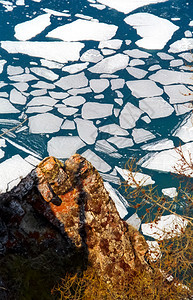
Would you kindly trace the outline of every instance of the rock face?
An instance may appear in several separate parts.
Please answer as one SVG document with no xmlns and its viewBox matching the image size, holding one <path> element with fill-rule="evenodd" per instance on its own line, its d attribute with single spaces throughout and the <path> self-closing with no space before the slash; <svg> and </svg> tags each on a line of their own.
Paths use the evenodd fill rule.
<svg viewBox="0 0 193 300">
<path fill-rule="evenodd" d="M 71 257 L 78 255 L 83 267 L 86 268 L 88 264 L 93 266 L 97 272 L 109 282 L 113 284 L 121 284 L 127 276 L 132 276 L 137 269 L 142 268 L 148 268 L 145 258 L 148 248 L 144 238 L 139 232 L 120 218 L 113 201 L 104 187 L 102 179 L 96 169 L 85 159 L 76 153 L 63 164 L 54 157 L 45 158 L 27 177 L 23 179 L 19 185 L 10 192 L 0 196 L 0 227 L 1 231 L 0 238 L 0 253 L 4 255 L 11 253 L 27 253 L 33 256 L 47 249 L 53 248 L 57 253 Z"/>
</svg>

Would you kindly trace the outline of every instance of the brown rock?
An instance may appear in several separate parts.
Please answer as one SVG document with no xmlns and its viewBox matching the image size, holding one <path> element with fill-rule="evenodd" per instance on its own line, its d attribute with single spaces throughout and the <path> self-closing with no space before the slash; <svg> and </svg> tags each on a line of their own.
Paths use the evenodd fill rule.
<svg viewBox="0 0 193 300">
<path fill-rule="evenodd" d="M 83 247 L 87 250 L 89 263 L 103 276 L 110 282 L 119 284 L 123 281 L 125 277 L 129 276 L 139 268 L 148 268 L 145 258 L 148 248 L 144 238 L 135 228 L 120 219 L 114 203 L 105 189 L 103 183 L 102 179 L 97 171 L 89 162 L 79 155 L 75 154 L 63 165 L 57 159 L 50 157 L 44 159 L 36 169 L 37 176 L 39 179 L 38 184 L 38 188 L 41 194 L 54 215 L 60 221 L 59 228 L 62 224 L 64 230 L 77 248 Z M 53 217 L 47 215 L 48 219 L 52 222 Z"/>
</svg>

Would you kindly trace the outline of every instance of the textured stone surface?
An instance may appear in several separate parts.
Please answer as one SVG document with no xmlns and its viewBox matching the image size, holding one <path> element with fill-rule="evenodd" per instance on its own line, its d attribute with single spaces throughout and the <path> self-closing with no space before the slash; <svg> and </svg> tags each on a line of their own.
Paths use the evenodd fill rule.
<svg viewBox="0 0 193 300">
<path fill-rule="evenodd" d="M 51 209 L 56 217 L 63 225 L 67 234 L 77 247 L 83 247 L 87 248 L 89 262 L 104 276 L 109 277 L 113 282 L 123 280 L 127 274 L 139 267 L 147 265 L 144 258 L 148 248 L 144 238 L 131 226 L 121 220 L 113 202 L 104 187 L 102 178 L 92 165 L 80 155 L 76 154 L 66 161 L 64 168 L 60 162 L 52 157 L 47 158 L 36 168 L 39 179 L 40 177 L 38 188 L 45 201 L 49 203 Z M 53 201 L 54 196 L 57 203 Z"/>
<path fill-rule="evenodd" d="M 31 255 L 37 254 L 46 249 L 53 249 L 57 252 L 70 257 L 77 253 L 85 268 L 88 263 L 94 267 L 100 275 L 104 276 L 107 281 L 114 284 L 121 284 L 127 276 L 131 276 L 139 268 L 148 268 L 145 258 L 148 247 L 143 236 L 135 229 L 122 220 L 121 220 L 114 204 L 108 193 L 104 188 L 103 181 L 96 169 L 84 158 L 77 154 L 69 158 L 64 164 L 55 158 L 51 157 L 45 158 L 27 177 L 23 179 L 19 185 L 10 192 L 0 196 L 0 226 L 1 230 L 0 241 L 0 253 L 5 254 L 10 253 L 27 253 Z"/>
</svg>

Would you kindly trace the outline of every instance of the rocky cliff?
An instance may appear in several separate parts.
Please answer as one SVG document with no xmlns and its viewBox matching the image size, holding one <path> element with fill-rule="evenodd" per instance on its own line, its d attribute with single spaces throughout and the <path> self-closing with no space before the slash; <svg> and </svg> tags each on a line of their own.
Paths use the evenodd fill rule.
<svg viewBox="0 0 193 300">
<path fill-rule="evenodd" d="M 6 258 L 13 254 L 33 258 L 49 250 L 66 259 L 66 270 L 64 261 L 64 273 L 68 270 L 85 269 L 90 265 L 108 282 L 114 285 L 123 283 L 125 278 L 133 275 L 137 270 L 141 269 L 148 268 L 145 258 L 148 248 L 144 238 L 135 228 L 120 219 L 114 203 L 104 187 L 103 181 L 96 169 L 85 159 L 76 153 L 70 158 L 64 164 L 55 158 L 51 157 L 46 158 L 25 178 L 21 181 L 19 185 L 7 193 L 0 195 L 0 248 L 1 258 L 0 262 L 2 266 L 6 265 Z M 7 281 L 7 276 L 1 271 L 2 280 Z"/>
</svg>

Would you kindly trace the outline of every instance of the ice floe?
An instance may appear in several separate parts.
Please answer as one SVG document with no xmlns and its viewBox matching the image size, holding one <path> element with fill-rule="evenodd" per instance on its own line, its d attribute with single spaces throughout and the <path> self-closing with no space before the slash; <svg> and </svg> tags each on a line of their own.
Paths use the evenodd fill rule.
<svg viewBox="0 0 193 300">
<path fill-rule="evenodd" d="M 75 96 L 79 94 L 82 94 L 91 93 L 92 91 L 90 87 L 87 87 L 83 88 L 79 88 L 81 89 L 75 88 L 68 90 L 68 92 L 70 95 L 74 95 Z"/>
<path fill-rule="evenodd" d="M 36 80 L 38 80 L 38 78 L 31 74 L 28 74 L 24 73 L 26 74 L 16 75 L 9 76 L 9 79 L 13 81 L 20 82 L 26 82 Z"/>
<path fill-rule="evenodd" d="M 191 63 L 193 59 L 193 54 L 190 52 L 184 52 L 186 53 L 182 53 L 177 56 L 181 57 L 187 61 Z M 189 68 L 192 66 L 186 66 L 184 67 L 189 67 Z"/>
<path fill-rule="evenodd" d="M 176 60 L 172 60 L 170 63 L 171 68 L 172 67 L 176 67 L 181 66 L 185 63 L 184 62 L 182 59 L 174 59 Z"/>
<path fill-rule="evenodd" d="M 0 193 L 3 193 L 8 191 L 20 182 L 22 178 L 26 176 L 31 172 L 34 167 L 23 159 L 20 155 L 15 155 L 0 164 Z"/>
<path fill-rule="evenodd" d="M 33 67 L 29 69 L 32 71 L 30 72 L 32 72 L 39 76 L 43 77 L 48 80 L 53 81 L 57 80 L 59 76 L 60 75 L 58 75 L 52 71 L 48 69 L 39 67 Z"/>
<path fill-rule="evenodd" d="M 183 121 L 179 128 L 173 133 L 173 136 L 177 136 L 179 138 L 184 142 L 188 142 L 193 141 L 193 118 L 192 113 L 189 117 L 184 120 Z"/>
<path fill-rule="evenodd" d="M 71 16 L 69 13 L 56 11 L 51 9 L 46 8 L 42 9 L 42 10 L 48 14 L 54 15 L 54 16 L 69 17 Z"/>
<path fill-rule="evenodd" d="M 58 111 L 62 114 L 66 116 L 70 116 L 73 115 L 78 112 L 78 109 L 77 109 L 73 107 L 67 107 L 64 105 L 60 107 L 58 107 Z"/>
<path fill-rule="evenodd" d="M 20 66 L 13 66 L 9 65 L 7 68 L 7 74 L 10 75 L 18 75 L 24 73 L 24 69 Z"/>
<path fill-rule="evenodd" d="M 80 58 L 81 61 L 96 63 L 102 60 L 103 58 L 103 57 L 100 52 L 100 51 L 94 49 L 90 49 L 88 50 L 82 54 L 82 56 Z"/>
<path fill-rule="evenodd" d="M 108 104 L 93 102 L 87 102 L 83 105 L 82 110 L 82 115 L 83 119 L 95 119 L 107 117 L 107 116 L 112 115 L 113 104 Z"/>
<path fill-rule="evenodd" d="M 118 70 L 125 69 L 127 66 L 129 61 L 129 57 L 127 55 L 121 54 L 115 54 L 115 55 L 105 58 L 94 66 L 88 69 L 90 72 L 95 73 L 114 73 L 118 71 Z"/>
<path fill-rule="evenodd" d="M 110 134 L 113 135 L 120 135 L 124 136 L 128 135 L 128 134 L 127 130 L 121 128 L 119 125 L 115 124 L 107 124 L 109 125 L 105 125 L 101 127 L 99 127 L 99 129 L 101 132 L 105 132 Z"/>
<path fill-rule="evenodd" d="M 64 92 L 58 92 L 50 91 L 49 94 L 50 96 L 56 99 L 63 99 L 69 96 L 69 94 Z"/>
<path fill-rule="evenodd" d="M 144 186 L 152 184 L 156 183 L 155 182 L 149 175 L 138 172 L 131 172 L 131 171 L 126 169 L 122 169 L 116 166 L 115 168 L 119 174 L 123 177 L 123 179 L 127 181 L 127 184 L 133 188 L 136 188 L 138 186 Z"/>
<path fill-rule="evenodd" d="M 36 89 L 38 90 L 34 90 L 29 93 L 33 96 L 42 96 L 46 94 L 47 94 L 47 90 L 45 89 Z"/>
<path fill-rule="evenodd" d="M 166 101 L 161 97 L 153 97 L 151 98 L 146 98 L 139 101 L 139 108 L 148 114 L 151 119 L 161 118 L 166 117 L 170 115 L 174 112 L 174 108 Z"/>
<path fill-rule="evenodd" d="M 168 172 L 177 173 L 178 166 L 181 160 L 181 156 L 180 155 L 177 151 L 180 149 L 178 148 L 173 148 L 175 149 L 166 150 L 160 151 L 162 152 L 157 152 L 151 155 L 147 154 L 143 158 L 139 160 L 138 164 L 145 168 L 154 170 L 158 170 L 164 172 Z M 193 155 L 193 143 L 191 142 L 185 144 L 181 146 L 181 150 L 187 162 L 190 162 L 190 160 Z M 188 175 L 192 176 L 192 172 L 191 170 L 187 170 L 184 175 Z"/>
<path fill-rule="evenodd" d="M 118 152 L 116 151 L 118 150 L 111 145 L 105 140 L 104 139 L 102 140 L 98 140 L 95 145 L 95 150 L 100 152 L 104 152 L 105 153 L 110 154 L 114 152 Z"/>
<path fill-rule="evenodd" d="M 89 64 L 88 62 L 84 62 L 86 63 L 81 63 L 69 65 L 62 68 L 63 73 L 64 72 L 67 72 L 71 74 L 77 73 L 87 68 Z"/>
<path fill-rule="evenodd" d="M 26 82 L 17 82 L 19 83 L 15 83 L 12 85 L 18 89 L 18 90 L 22 91 L 22 92 L 27 90 L 29 86 Z"/>
<path fill-rule="evenodd" d="M 79 13 L 77 13 L 74 15 L 78 18 L 84 19 L 87 20 L 92 20 L 93 18 L 93 17 Z"/>
<path fill-rule="evenodd" d="M 177 53 L 191 50 L 192 48 L 193 50 L 193 38 L 183 38 L 180 40 L 176 41 L 170 45 L 170 47 L 168 51 L 168 52 Z"/>
<path fill-rule="evenodd" d="M 79 136 L 85 143 L 90 145 L 95 143 L 98 133 L 98 129 L 96 127 L 93 123 L 92 121 L 82 119 L 78 118 L 77 118 L 74 120 L 77 126 L 77 129 Z"/>
<path fill-rule="evenodd" d="M 175 108 L 176 114 L 177 116 L 185 114 L 188 112 L 192 111 L 193 108 L 192 103 L 186 103 L 182 104 L 178 104 L 174 105 L 174 110 Z"/>
<path fill-rule="evenodd" d="M 118 90 L 115 91 L 117 95 L 117 97 L 122 98 L 125 96 Z M 112 86 L 112 90 L 114 85 L 114 84 L 111 82 Z"/>
<path fill-rule="evenodd" d="M 112 143 L 117 146 L 117 147 L 121 149 L 123 148 L 132 147 L 134 144 L 132 139 L 131 138 L 121 137 L 113 136 L 115 137 L 110 137 L 110 138 L 106 140 L 111 143 Z"/>
<path fill-rule="evenodd" d="M 0 114 L 6 114 L 15 113 L 19 113 L 20 111 L 13 106 L 9 101 L 9 100 L 4 98 L 0 98 Z"/>
<path fill-rule="evenodd" d="M 163 140 L 158 141 L 144 145 L 141 148 L 144 150 L 153 151 L 157 151 L 169 149 L 174 148 L 174 144 L 172 140 L 167 139 L 163 139 Z"/>
<path fill-rule="evenodd" d="M 141 119 L 148 124 L 152 121 L 151 120 L 147 115 L 143 116 L 142 115 Z"/>
<path fill-rule="evenodd" d="M 135 43 L 140 47 L 148 49 L 163 49 L 164 47 L 171 38 L 174 32 L 180 28 L 172 23 L 168 19 L 164 19 L 149 13 L 137 13 L 128 16 L 124 20 L 126 23 L 132 26 L 137 30 L 137 34 L 141 36 L 142 38 Z"/>
<path fill-rule="evenodd" d="M 70 120 L 65 120 L 61 127 L 61 129 L 66 130 L 74 130 L 76 128 L 75 125 L 74 121 Z"/>
<path fill-rule="evenodd" d="M 145 142 L 152 139 L 156 137 L 156 136 L 149 131 L 145 129 L 141 128 L 134 128 L 132 132 L 133 140 L 134 138 L 135 143 L 140 143 Z"/>
<path fill-rule="evenodd" d="M 74 75 L 70 75 L 62 77 L 57 81 L 56 80 L 55 85 L 60 87 L 65 90 L 67 90 L 73 88 L 79 88 L 84 87 L 88 85 L 88 80 L 84 73 L 85 72 L 81 72 L 81 73 Z"/>
<path fill-rule="evenodd" d="M 124 107 L 120 114 L 119 120 L 120 122 L 120 126 L 125 129 L 130 129 L 136 126 L 136 122 L 140 117 L 143 112 L 138 108 L 132 104 L 131 103 L 127 103 Z"/>
<path fill-rule="evenodd" d="M 48 141 L 47 148 L 47 149 L 49 156 L 54 156 L 58 158 L 68 158 L 74 154 L 81 148 L 86 145 L 85 144 L 78 136 L 57 136 L 52 138 Z"/>
<path fill-rule="evenodd" d="M 102 94 L 97 94 L 99 95 L 95 95 L 94 98 L 97 99 L 103 99 L 104 97 L 104 95 Z"/>
<path fill-rule="evenodd" d="M 63 100 L 62 102 L 66 105 L 72 106 L 75 107 L 79 106 L 85 103 L 86 101 L 84 97 L 80 96 L 73 96 L 69 97 Z"/>
<path fill-rule="evenodd" d="M 175 58 L 173 56 L 163 52 L 158 52 L 157 55 L 163 60 L 171 60 Z"/>
<path fill-rule="evenodd" d="M 109 165 L 102 159 L 92 151 L 89 148 L 88 151 L 87 149 L 84 153 L 80 154 L 93 164 L 94 167 L 100 172 L 107 172 L 111 170 L 111 166 Z"/>
<path fill-rule="evenodd" d="M 41 106 L 32 106 L 28 107 L 26 111 L 25 110 L 26 114 L 42 113 L 45 113 L 52 110 L 54 108 L 52 107 L 47 105 L 43 105 Z"/>
<path fill-rule="evenodd" d="M 143 60 L 139 59 L 133 59 L 129 62 L 129 66 L 133 67 L 136 66 L 141 65 L 145 65 L 145 62 Z"/>
<path fill-rule="evenodd" d="M 92 90 L 96 93 L 100 93 L 104 91 L 104 90 L 108 88 L 109 84 L 109 80 L 107 79 L 91 79 L 89 83 Z"/>
<path fill-rule="evenodd" d="M 126 69 L 129 74 L 138 79 L 144 78 L 148 72 L 144 70 L 138 68 L 132 67 L 127 67 Z"/>
<path fill-rule="evenodd" d="M 5 153 L 0 147 L 0 159 L 4 157 Z"/>
<path fill-rule="evenodd" d="M 30 56 L 45 58 L 46 59 L 55 61 L 61 63 L 66 63 L 69 61 L 76 61 L 79 59 L 81 50 L 84 46 L 84 44 L 79 42 L 42 42 L 22 41 L 18 42 L 14 41 L 2 41 L 0 44 L 3 49 L 10 53 L 21 53 L 26 54 Z"/>
<path fill-rule="evenodd" d="M 118 117 L 120 112 L 120 109 L 116 108 L 114 108 L 114 113 L 115 117 Z"/>
<path fill-rule="evenodd" d="M 15 28 L 15 38 L 19 40 L 24 41 L 28 40 L 40 33 L 48 26 L 51 24 L 50 19 L 50 15 L 48 14 L 44 14 L 30 20 L 16 25 Z"/>
<path fill-rule="evenodd" d="M 58 101 L 54 99 L 51 97 L 47 96 L 44 96 L 40 97 L 35 97 L 26 105 L 29 106 L 35 106 L 39 105 L 37 106 L 43 105 L 54 106 L 57 102 Z"/>
<path fill-rule="evenodd" d="M 126 14 L 127 14 L 136 9 L 143 6 L 151 4 L 165 2 L 169 0 L 142 0 L 138 1 L 134 0 L 118 0 L 120 1 L 114 0 L 110 0 L 112 1 L 106 0 L 96 0 L 100 3 L 104 5 L 106 5 L 117 10 Z"/>
<path fill-rule="evenodd" d="M 52 61 L 45 59 L 40 59 L 41 65 L 50 69 L 61 69 L 63 66 L 63 64 Z"/>
<path fill-rule="evenodd" d="M 121 106 L 123 105 L 123 99 L 121 98 L 116 98 L 113 100 Z"/>
<path fill-rule="evenodd" d="M 97 4 L 90 4 L 91 7 L 94 7 L 100 10 L 102 10 L 106 8 L 106 6 L 105 5 Z"/>
<path fill-rule="evenodd" d="M 41 113 L 43 114 L 38 114 L 29 118 L 29 131 L 32 133 L 49 133 L 58 132 L 63 121 L 63 119 L 56 116 L 50 113 Z"/>
<path fill-rule="evenodd" d="M 159 70 L 154 74 L 150 76 L 149 75 L 149 79 L 153 80 L 162 84 L 165 85 L 175 84 L 179 83 L 190 84 L 190 86 L 193 82 L 192 77 L 192 73 L 190 72 L 183 72 L 168 70 L 160 69 L 162 70 Z"/>
<path fill-rule="evenodd" d="M 27 99 L 22 93 L 15 89 L 12 89 L 10 93 L 10 102 L 17 104 L 24 105 L 25 105 L 25 104 L 27 100 Z"/>
<path fill-rule="evenodd" d="M 111 89 L 114 90 L 119 89 L 124 87 L 125 81 L 125 80 L 121 78 L 116 78 L 118 79 L 112 79 L 110 80 L 111 84 Z"/>
<path fill-rule="evenodd" d="M 192 37 L 192 32 L 190 30 L 186 30 L 184 33 L 185 37 L 189 37 L 188 38 Z"/>
<path fill-rule="evenodd" d="M 162 93 L 163 95 L 163 90 L 159 87 L 158 87 L 154 81 L 150 80 L 134 80 L 132 81 L 127 81 L 126 83 L 128 87 L 132 92 L 132 95 L 138 98 L 143 97 L 149 97 L 160 96 Z M 156 77 L 154 76 L 152 79 L 153 79 Z M 156 78 L 157 80 L 157 77 Z"/>
<path fill-rule="evenodd" d="M 121 183 L 120 178 L 111 172 L 110 174 L 106 173 L 107 174 L 103 173 L 100 173 L 100 174 L 104 181 L 111 182 L 114 184 L 118 185 L 118 187 Z"/>
<path fill-rule="evenodd" d="M 6 60 L 0 60 L 0 73 L 2 73 L 4 68 L 5 63 L 6 65 Z"/>
<path fill-rule="evenodd" d="M 171 198 L 173 198 L 177 196 L 178 194 L 177 189 L 174 187 L 170 187 L 172 188 L 166 188 L 162 189 L 162 193 L 167 196 Z"/>
<path fill-rule="evenodd" d="M 123 42 L 122 40 L 116 39 L 111 39 L 113 40 L 109 40 L 100 42 L 98 48 L 107 48 L 114 49 L 118 50 L 121 46 Z"/>
<path fill-rule="evenodd" d="M 111 49 L 101 49 L 101 51 L 104 56 L 111 55 L 116 53 L 116 51 Z"/>
<path fill-rule="evenodd" d="M 55 88 L 55 85 L 50 83 L 49 83 L 39 80 L 38 82 L 32 85 L 33 88 L 46 89 L 51 89 L 51 90 Z"/>
<path fill-rule="evenodd" d="M 68 24 L 60 26 L 50 32 L 45 36 L 47 37 L 54 38 L 63 40 L 64 41 L 79 41 L 90 40 L 99 41 L 108 40 L 115 36 L 118 27 L 114 25 L 110 25 L 105 23 L 99 23 L 86 20 L 83 20 L 79 19 L 77 20 L 72 22 Z"/>
<path fill-rule="evenodd" d="M 172 215 L 161 216 L 159 220 L 155 222 L 144 224 L 144 222 L 141 226 L 142 231 L 144 235 L 150 236 L 155 239 L 158 240 L 168 239 L 174 237 L 181 235 L 183 231 L 186 227 L 188 222 L 181 217 L 176 215 L 170 214 Z"/>
<path fill-rule="evenodd" d="M 156 65 L 151 65 L 153 66 L 149 67 L 148 71 L 153 71 L 161 69 L 161 66 L 158 64 L 154 64 Z"/>
<path fill-rule="evenodd" d="M 4 139 L 0 139 L 0 147 L 4 147 L 2 148 L 6 147 L 6 144 Z"/>
<path fill-rule="evenodd" d="M 178 84 L 174 84 L 176 85 L 172 85 L 164 86 L 164 90 L 165 92 L 169 97 L 169 101 L 171 104 L 182 103 L 190 101 L 192 101 L 192 91 L 185 86 L 186 85 Z"/>
<path fill-rule="evenodd" d="M 137 49 L 134 49 L 130 50 L 126 50 L 122 52 L 126 54 L 129 56 L 137 59 L 142 58 L 147 58 L 151 56 L 151 54 L 147 52 Z"/>
<path fill-rule="evenodd" d="M 29 163 L 33 166 L 35 167 L 42 161 L 40 160 L 35 157 L 31 155 L 30 155 L 26 157 L 25 160 L 25 161 Z"/>
</svg>

